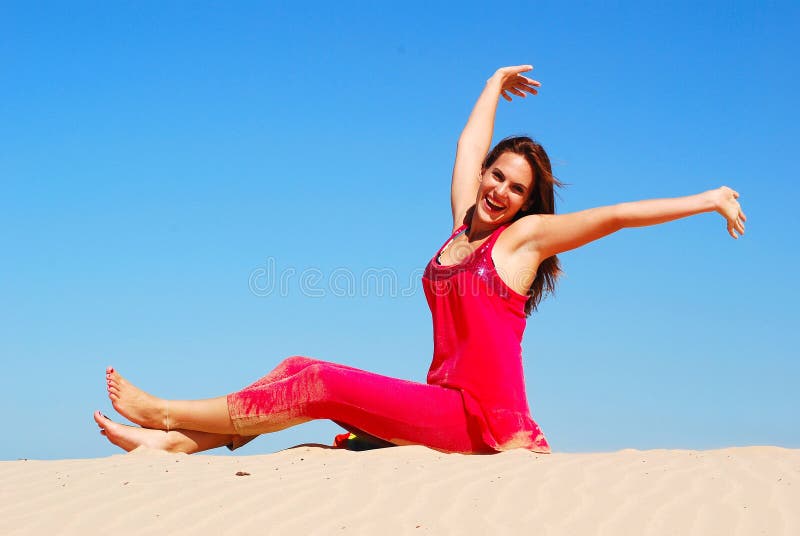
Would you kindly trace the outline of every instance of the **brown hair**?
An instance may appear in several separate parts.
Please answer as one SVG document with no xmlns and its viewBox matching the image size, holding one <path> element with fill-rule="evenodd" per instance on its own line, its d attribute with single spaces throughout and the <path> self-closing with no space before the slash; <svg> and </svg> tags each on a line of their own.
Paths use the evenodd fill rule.
<svg viewBox="0 0 800 536">
<path fill-rule="evenodd" d="M 533 173 L 533 186 L 529 193 L 528 200 L 530 204 L 527 209 L 522 209 L 514 216 L 514 221 L 528 215 L 535 214 L 555 214 L 555 187 L 563 187 L 562 183 L 553 176 L 550 161 L 543 147 L 527 136 L 512 136 L 501 140 L 487 155 L 482 166 L 482 172 L 490 167 L 503 153 L 510 152 L 523 156 L 529 164 Z M 554 255 L 541 261 L 531 286 L 527 293 L 529 297 L 525 305 L 525 313 L 527 317 L 537 308 L 544 294 L 552 294 L 555 290 L 555 283 L 561 272 L 558 256 Z"/>
</svg>

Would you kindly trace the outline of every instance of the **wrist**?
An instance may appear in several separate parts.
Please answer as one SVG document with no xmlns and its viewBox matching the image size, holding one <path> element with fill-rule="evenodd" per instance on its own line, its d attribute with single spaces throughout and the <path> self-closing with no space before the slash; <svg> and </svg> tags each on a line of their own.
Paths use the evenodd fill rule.
<svg viewBox="0 0 800 536">
<path fill-rule="evenodd" d="M 720 206 L 720 195 L 721 189 L 717 189 L 709 190 L 702 194 L 704 201 L 704 207 L 708 212 L 714 211 L 718 211 Z"/>
<path fill-rule="evenodd" d="M 502 77 L 498 70 L 498 72 L 494 73 L 491 77 L 487 79 L 486 84 L 487 87 L 495 87 L 499 91 L 502 86 Z"/>
</svg>

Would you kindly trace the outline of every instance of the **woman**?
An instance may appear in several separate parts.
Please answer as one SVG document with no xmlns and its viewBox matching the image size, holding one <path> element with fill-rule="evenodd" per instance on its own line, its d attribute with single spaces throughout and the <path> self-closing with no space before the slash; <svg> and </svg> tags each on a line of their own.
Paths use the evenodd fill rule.
<svg viewBox="0 0 800 536">
<path fill-rule="evenodd" d="M 554 179 L 548 157 L 540 145 L 525 137 L 507 138 L 489 152 L 498 97 L 535 95 L 540 83 L 521 74 L 532 69 L 531 65 L 500 68 L 486 84 L 459 139 L 451 189 L 453 233 L 426 267 L 422 282 L 434 322 L 434 356 L 425 384 L 396 379 L 341 365 L 301 356 L 286 358 L 271 373 L 243 390 L 209 400 L 179 401 L 159 399 L 131 385 L 110 366 L 107 370 L 108 394 L 116 411 L 141 427 L 121 425 L 96 412 L 94 417 L 105 437 L 127 451 L 142 445 L 169 451 L 192 453 L 222 446 L 235 448 L 259 434 L 276 431 L 314 419 L 331 419 L 352 432 L 385 445 L 421 444 L 444 452 L 487 453 L 519 448 L 548 453 L 549 445 L 530 414 L 525 393 L 520 345 L 527 316 L 536 308 L 544 292 L 552 291 L 560 270 L 557 255 L 627 227 L 652 225 L 715 210 L 725 218 L 730 236 L 744 233 L 744 217 L 735 191 L 725 187 L 686 197 L 625 203 L 554 216 Z"/>
</svg>

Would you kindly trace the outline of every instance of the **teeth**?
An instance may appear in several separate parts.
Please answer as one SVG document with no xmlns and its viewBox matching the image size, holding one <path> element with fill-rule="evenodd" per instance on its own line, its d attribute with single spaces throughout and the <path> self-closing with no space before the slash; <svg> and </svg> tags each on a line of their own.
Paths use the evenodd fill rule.
<svg viewBox="0 0 800 536">
<path fill-rule="evenodd" d="M 491 202 L 488 197 L 484 199 L 486 199 L 487 203 L 490 207 L 491 208 L 497 210 L 502 210 L 504 207 L 501 206 Z"/>
</svg>

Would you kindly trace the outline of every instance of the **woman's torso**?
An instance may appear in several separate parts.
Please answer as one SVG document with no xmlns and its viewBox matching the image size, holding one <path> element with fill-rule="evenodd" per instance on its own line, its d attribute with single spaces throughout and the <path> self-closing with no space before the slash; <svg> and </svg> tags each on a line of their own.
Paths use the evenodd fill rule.
<svg viewBox="0 0 800 536">
<path fill-rule="evenodd" d="M 426 268 L 423 278 L 423 285 L 433 318 L 434 338 L 434 355 L 428 375 L 428 383 L 461 390 L 467 410 L 474 418 L 485 442 L 497 451 L 520 447 L 541 452 L 549 452 L 549 446 L 530 415 L 526 396 L 522 363 L 521 344 L 526 322 L 524 309 L 527 295 L 514 289 L 499 275 L 492 253 L 508 225 L 497 227 L 490 235 L 453 254 L 447 252 L 467 226 L 462 226 L 437 252 Z M 455 258 L 461 262 L 450 264 Z"/>
<path fill-rule="evenodd" d="M 536 252 L 529 248 L 515 248 L 513 245 L 515 241 L 515 227 L 513 222 L 504 226 L 505 228 L 496 239 L 490 254 L 498 275 L 506 285 L 519 294 L 527 294 L 535 276 L 540 260 Z M 466 227 L 462 225 L 453 230 L 454 238 L 446 243 L 438 258 L 439 264 L 446 266 L 458 265 L 462 262 L 492 237 L 493 233 L 474 241 L 470 242 L 466 232 Z"/>
</svg>

